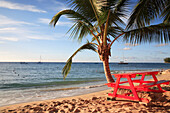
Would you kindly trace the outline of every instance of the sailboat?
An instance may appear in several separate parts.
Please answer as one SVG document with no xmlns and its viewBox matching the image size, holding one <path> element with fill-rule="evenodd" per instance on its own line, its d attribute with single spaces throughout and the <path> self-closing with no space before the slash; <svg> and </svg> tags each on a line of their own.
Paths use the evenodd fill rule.
<svg viewBox="0 0 170 113">
<path fill-rule="evenodd" d="M 40 57 L 40 61 L 36 63 L 38 64 L 42 64 L 41 59 L 41 55 Z"/>
<path fill-rule="evenodd" d="M 123 53 L 123 61 L 121 61 L 117 64 L 129 64 L 126 62 L 124 62 L 124 51 Z"/>
<path fill-rule="evenodd" d="M 29 64 L 26 62 L 20 62 L 20 64 Z"/>
<path fill-rule="evenodd" d="M 127 62 L 121 61 L 117 64 L 129 64 Z"/>
</svg>

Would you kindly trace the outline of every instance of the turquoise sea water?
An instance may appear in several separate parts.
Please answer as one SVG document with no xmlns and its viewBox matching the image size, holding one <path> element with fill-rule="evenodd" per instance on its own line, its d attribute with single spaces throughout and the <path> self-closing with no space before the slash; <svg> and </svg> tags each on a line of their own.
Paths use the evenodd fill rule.
<svg viewBox="0 0 170 113">
<path fill-rule="evenodd" d="M 106 82 L 104 74 L 103 67 L 102 63 L 73 63 L 72 68 L 69 75 L 67 76 L 66 80 L 63 80 L 62 71 L 63 66 L 64 67 L 65 63 L 43 63 L 39 64 L 32 62 L 25 64 L 17 62 L 15 63 L 7 63 L 1 62 L 0 65 L 0 106 L 32 101 L 51 99 L 64 97 L 71 96 L 88 93 L 107 89 L 108 88 L 102 84 L 106 83 Z M 165 69 L 170 69 L 170 64 L 160 63 L 132 63 L 126 64 L 110 63 L 110 68 L 112 73 L 118 73 L 142 71 L 151 71 Z"/>
</svg>

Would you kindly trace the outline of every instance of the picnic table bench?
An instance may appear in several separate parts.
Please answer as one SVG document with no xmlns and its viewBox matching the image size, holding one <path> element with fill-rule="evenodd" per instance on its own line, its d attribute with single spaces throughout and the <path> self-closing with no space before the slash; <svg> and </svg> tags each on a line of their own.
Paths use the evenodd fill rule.
<svg viewBox="0 0 170 113">
<path fill-rule="evenodd" d="M 156 75 L 160 72 L 158 71 L 154 71 L 150 72 L 146 72 L 134 73 L 129 73 L 115 74 L 111 74 L 113 75 L 117 78 L 116 82 L 112 83 L 108 83 L 104 85 L 107 85 L 109 87 L 115 88 L 114 89 L 113 93 L 108 93 L 108 96 L 110 96 L 114 98 L 119 97 L 117 98 L 121 98 L 133 100 L 147 103 L 149 102 L 149 100 L 145 98 L 139 98 L 138 94 L 136 93 L 139 92 L 145 91 L 148 92 L 164 92 L 166 91 L 162 89 L 160 85 L 163 84 L 164 84 L 168 85 L 170 82 L 169 80 L 162 80 L 158 81 L 156 77 Z M 126 89 L 130 89 L 131 91 L 132 92 L 121 94 L 117 94 L 118 88 Z M 150 75 L 154 78 L 153 79 L 152 81 L 146 81 L 144 80 L 146 75 Z M 140 79 L 131 80 L 133 79 L 131 78 L 134 78 L 138 75 L 142 75 Z M 158 90 L 152 89 L 149 88 L 154 86 L 157 86 Z M 125 78 L 128 80 L 126 81 L 121 81 L 120 82 L 121 78 Z M 133 94 L 133 96 L 130 96 L 128 95 Z M 128 87 L 127 83 L 129 83 L 129 85 Z M 126 86 L 125 84 L 126 83 Z"/>
</svg>

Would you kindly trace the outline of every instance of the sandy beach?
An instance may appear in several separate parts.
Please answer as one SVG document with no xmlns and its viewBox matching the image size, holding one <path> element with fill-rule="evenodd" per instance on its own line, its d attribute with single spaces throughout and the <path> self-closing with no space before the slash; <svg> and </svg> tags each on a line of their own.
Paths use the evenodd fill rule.
<svg viewBox="0 0 170 113">
<path fill-rule="evenodd" d="M 17 104 L 8 106 L 0 107 L 0 113 L 9 113 L 7 112 L 16 113 L 65 113 L 69 113 L 71 112 L 76 113 L 80 112 L 81 113 L 121 113 L 119 112 L 126 113 L 139 113 L 137 112 L 143 113 L 147 113 L 158 112 L 166 113 L 170 112 L 170 85 L 166 86 L 162 85 L 163 89 L 167 90 L 167 92 L 163 93 L 147 93 L 145 92 L 141 94 L 143 96 L 147 98 L 150 98 L 151 102 L 146 106 L 145 104 L 139 104 L 139 102 L 126 100 L 118 99 L 117 99 L 113 101 L 108 101 L 107 98 L 107 93 L 111 92 L 113 90 L 107 90 L 78 96 L 72 97 L 55 99 L 51 100 L 40 101 L 25 103 Z M 170 80 L 170 70 L 166 70 L 156 77 L 160 80 Z"/>
</svg>

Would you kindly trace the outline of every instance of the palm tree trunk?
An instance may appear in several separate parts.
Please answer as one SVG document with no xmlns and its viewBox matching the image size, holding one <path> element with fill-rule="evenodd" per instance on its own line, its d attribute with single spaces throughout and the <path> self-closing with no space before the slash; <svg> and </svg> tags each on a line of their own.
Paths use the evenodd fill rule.
<svg viewBox="0 0 170 113">
<path fill-rule="evenodd" d="M 115 82 L 111 74 L 109 64 L 109 56 L 107 55 L 104 56 L 103 65 L 105 74 L 107 82 L 110 83 Z"/>
</svg>

